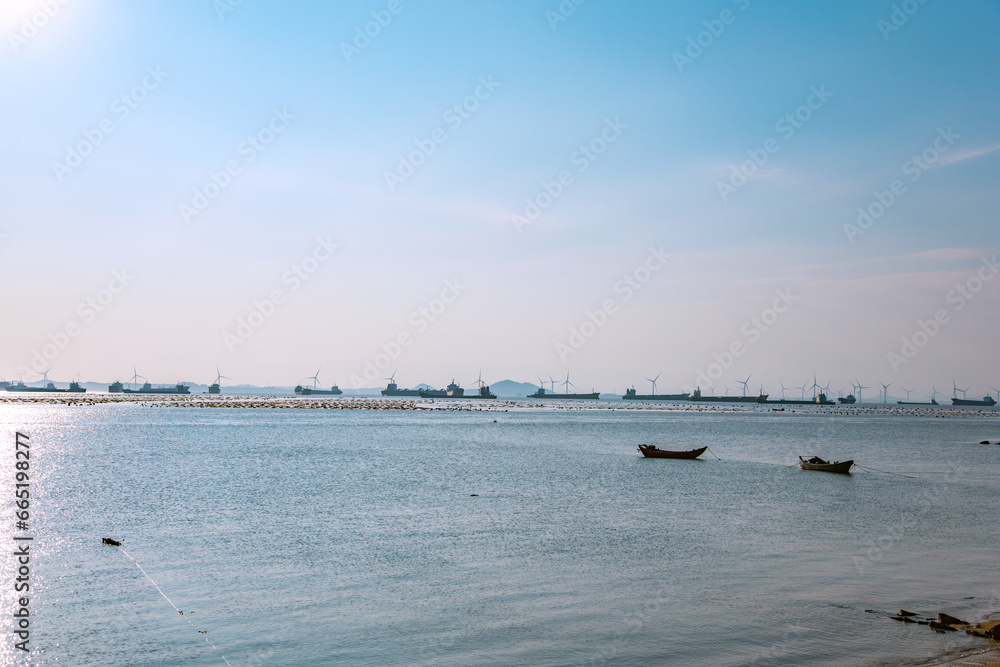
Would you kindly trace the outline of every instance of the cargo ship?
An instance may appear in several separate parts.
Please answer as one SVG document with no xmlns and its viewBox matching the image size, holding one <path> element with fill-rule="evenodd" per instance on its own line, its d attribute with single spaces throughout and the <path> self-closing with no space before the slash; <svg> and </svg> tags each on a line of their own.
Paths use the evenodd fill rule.
<svg viewBox="0 0 1000 667">
<path fill-rule="evenodd" d="M 954 406 L 968 406 L 991 407 L 997 405 L 997 401 L 991 396 L 986 395 L 982 400 L 953 398 L 952 401 Z"/>
<path fill-rule="evenodd" d="M 838 403 L 842 404 L 851 405 L 855 404 L 857 401 L 856 397 L 852 394 L 845 397 L 838 398 Z"/>
<path fill-rule="evenodd" d="M 638 395 L 634 387 L 627 389 L 626 394 L 622 396 L 622 400 L 653 401 L 681 401 L 689 399 L 691 393 L 671 394 L 660 394 Z"/>
<path fill-rule="evenodd" d="M 599 400 L 599 392 L 587 393 L 557 393 L 547 390 L 543 387 L 526 398 L 545 399 L 570 399 Z"/>
<path fill-rule="evenodd" d="M 465 398 L 464 394 L 465 390 L 459 385 L 453 379 L 446 389 L 441 390 L 435 389 L 419 390 L 418 395 L 423 398 Z"/>
<path fill-rule="evenodd" d="M 768 394 L 761 393 L 759 396 L 705 396 L 701 393 L 700 388 L 696 388 L 689 398 L 688 401 L 699 402 L 734 403 L 768 403 Z"/>
<path fill-rule="evenodd" d="M 321 367 L 315 375 L 308 378 L 314 380 L 313 387 L 305 387 L 301 385 L 297 385 L 294 389 L 295 395 L 300 396 L 323 395 L 331 395 L 335 396 L 340 395 L 343 393 L 335 383 L 329 390 L 318 388 L 318 378 Z"/>
<path fill-rule="evenodd" d="M 329 390 L 312 387 L 304 387 L 298 384 L 294 389 L 295 395 L 300 396 L 323 395 L 342 395 L 343 393 L 337 385 L 333 385 Z"/>
<path fill-rule="evenodd" d="M 179 383 L 172 387 L 154 387 L 149 382 L 145 382 L 140 388 L 134 389 L 124 386 L 121 382 L 117 381 L 108 386 L 108 392 L 113 393 L 140 394 L 175 395 L 183 395 L 190 394 L 190 387 Z"/>
<path fill-rule="evenodd" d="M 388 378 L 384 378 L 389 381 L 386 388 L 381 391 L 382 396 L 420 396 L 420 389 L 400 389 L 394 380 L 395 372 Z"/>
<path fill-rule="evenodd" d="M 825 393 L 821 393 L 811 399 L 782 399 L 759 401 L 769 404 L 796 405 L 836 405 L 835 401 L 829 399 Z"/>
<path fill-rule="evenodd" d="M 933 399 L 929 402 L 919 402 L 901 401 L 897 401 L 898 405 L 923 406 L 934 406 L 941 405 L 935 400 L 937 399 Z"/>
<path fill-rule="evenodd" d="M 400 389 L 395 382 L 388 383 L 386 388 L 381 391 L 382 396 L 420 396 L 420 390 L 416 389 Z"/>
<path fill-rule="evenodd" d="M 79 385 L 75 380 L 69 384 L 69 389 L 58 389 L 51 381 L 42 387 L 30 387 L 21 382 L 14 384 L 6 383 L 5 391 L 12 392 L 61 393 L 85 393 L 87 390 Z"/>
</svg>

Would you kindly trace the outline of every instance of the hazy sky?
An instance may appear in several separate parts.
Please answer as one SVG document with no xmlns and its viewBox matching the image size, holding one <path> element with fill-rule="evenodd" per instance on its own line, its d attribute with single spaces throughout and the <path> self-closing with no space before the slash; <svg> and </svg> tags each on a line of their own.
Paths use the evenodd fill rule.
<svg viewBox="0 0 1000 667">
<path fill-rule="evenodd" d="M 0 260 L 4 325 L 0 331 L 0 377 L 50 365 L 52 378 L 106 381 L 130 376 L 133 363 L 152 382 L 211 381 L 217 364 L 232 383 L 295 384 L 321 368 L 323 384 L 376 386 L 395 368 L 400 384 L 488 381 L 570 375 L 579 390 L 620 391 L 660 372 L 660 392 L 697 384 L 703 372 L 720 391 L 749 375 L 773 394 L 813 378 L 836 389 L 893 381 L 892 394 L 971 387 L 970 397 L 1000 386 L 1000 280 L 991 264 L 998 248 L 1000 6 L 993 2 L 765 2 L 452 1 L 4 0 L 0 7 Z"/>
</svg>

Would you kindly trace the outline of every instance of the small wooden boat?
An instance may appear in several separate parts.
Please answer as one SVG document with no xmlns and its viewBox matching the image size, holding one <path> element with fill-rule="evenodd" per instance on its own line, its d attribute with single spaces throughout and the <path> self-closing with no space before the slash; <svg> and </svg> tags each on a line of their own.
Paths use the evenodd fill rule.
<svg viewBox="0 0 1000 667">
<path fill-rule="evenodd" d="M 849 474 L 854 464 L 853 460 L 832 463 L 815 456 L 807 459 L 799 455 L 801 469 L 806 470 L 822 471 L 836 473 Z"/>
<path fill-rule="evenodd" d="M 685 451 L 674 451 L 658 449 L 656 445 L 644 445 L 639 445 L 638 450 L 642 453 L 644 457 L 653 458 L 688 459 L 695 459 L 702 455 L 707 449 L 707 447 Z"/>
</svg>

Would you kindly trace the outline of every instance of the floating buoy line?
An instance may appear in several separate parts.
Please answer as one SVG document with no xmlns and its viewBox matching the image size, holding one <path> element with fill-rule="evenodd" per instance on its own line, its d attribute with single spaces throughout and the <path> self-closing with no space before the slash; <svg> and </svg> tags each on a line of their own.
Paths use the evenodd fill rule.
<svg viewBox="0 0 1000 667">
<path fill-rule="evenodd" d="M 184 614 L 169 598 L 156 583 L 131 555 L 126 552 L 119 542 L 116 546 L 126 558 L 128 558 L 150 582 L 163 597 L 179 615 L 183 616 Z M 190 618 L 185 619 L 196 633 L 200 635 L 207 635 L 207 631 L 200 631 L 196 629 Z M 219 651 L 218 647 L 215 646 L 207 636 L 203 638 L 214 650 Z M 224 660 L 227 665 L 232 665 L 220 651 L 219 655 Z"/>
</svg>

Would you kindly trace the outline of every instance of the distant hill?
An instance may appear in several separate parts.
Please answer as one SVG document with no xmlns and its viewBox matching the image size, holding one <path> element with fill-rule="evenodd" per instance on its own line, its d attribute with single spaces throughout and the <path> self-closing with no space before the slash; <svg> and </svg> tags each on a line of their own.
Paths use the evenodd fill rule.
<svg viewBox="0 0 1000 667">
<path fill-rule="evenodd" d="M 492 392 L 500 398 L 525 398 L 538 390 L 538 386 L 530 383 L 522 383 L 509 380 L 503 380 L 489 385 Z"/>
</svg>

